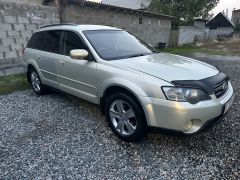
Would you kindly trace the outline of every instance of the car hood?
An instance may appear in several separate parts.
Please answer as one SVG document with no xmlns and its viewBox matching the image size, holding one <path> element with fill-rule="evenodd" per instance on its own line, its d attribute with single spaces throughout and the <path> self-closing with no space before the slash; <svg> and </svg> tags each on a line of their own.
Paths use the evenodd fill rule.
<svg viewBox="0 0 240 180">
<path fill-rule="evenodd" d="M 165 53 L 159 53 L 155 54 L 144 56 L 113 61 L 113 63 L 142 72 L 159 78 L 169 82 L 176 80 L 198 80 L 213 76 L 219 73 L 219 71 L 214 67 L 208 64 L 189 58 L 171 54 Z"/>
</svg>

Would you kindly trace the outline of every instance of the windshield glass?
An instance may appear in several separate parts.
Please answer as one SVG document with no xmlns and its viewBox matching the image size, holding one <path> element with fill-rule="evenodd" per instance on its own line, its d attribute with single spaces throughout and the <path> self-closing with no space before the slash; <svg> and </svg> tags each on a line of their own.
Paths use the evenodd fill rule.
<svg viewBox="0 0 240 180">
<path fill-rule="evenodd" d="M 87 38 L 95 50 L 102 59 L 107 60 L 114 60 L 126 58 L 136 57 L 140 56 L 149 55 L 155 52 L 153 48 L 151 47 L 146 43 L 134 36 L 125 31 L 119 30 L 92 30 L 90 31 L 84 31 L 84 33 Z"/>
</svg>

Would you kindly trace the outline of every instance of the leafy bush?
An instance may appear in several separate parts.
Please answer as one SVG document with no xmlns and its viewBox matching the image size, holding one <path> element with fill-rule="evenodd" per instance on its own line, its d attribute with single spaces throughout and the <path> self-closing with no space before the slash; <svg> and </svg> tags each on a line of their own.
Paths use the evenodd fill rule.
<svg viewBox="0 0 240 180">
<path fill-rule="evenodd" d="M 234 32 L 240 32 L 240 24 L 239 24 L 237 25 L 236 25 L 234 30 L 236 31 Z"/>
</svg>

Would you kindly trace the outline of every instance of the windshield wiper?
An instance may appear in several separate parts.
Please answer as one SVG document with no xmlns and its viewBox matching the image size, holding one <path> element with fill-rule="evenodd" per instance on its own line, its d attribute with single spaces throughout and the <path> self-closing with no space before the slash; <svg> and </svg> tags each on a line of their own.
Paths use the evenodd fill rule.
<svg viewBox="0 0 240 180">
<path fill-rule="evenodd" d="M 137 55 L 132 55 L 127 57 L 127 58 L 131 58 L 143 56 L 149 55 L 151 54 L 135 54 Z"/>
</svg>

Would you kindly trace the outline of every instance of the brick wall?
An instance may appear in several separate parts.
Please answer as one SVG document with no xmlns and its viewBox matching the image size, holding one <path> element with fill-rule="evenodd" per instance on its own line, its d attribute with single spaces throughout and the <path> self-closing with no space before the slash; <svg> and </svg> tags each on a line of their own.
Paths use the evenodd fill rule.
<svg viewBox="0 0 240 180">
<path fill-rule="evenodd" d="M 159 42 L 169 44 L 169 38 L 171 27 L 171 20 L 167 19 L 147 16 L 143 16 L 116 11 L 108 9 L 95 8 L 73 5 L 68 5 L 64 7 L 63 16 L 63 21 L 67 23 L 90 24 L 107 25 L 124 29 L 138 36 L 153 46 L 157 46 Z M 139 18 L 143 19 L 142 20 L 142 24 L 139 24 Z"/>
<path fill-rule="evenodd" d="M 40 27 L 47 24 L 59 23 L 58 13 L 55 7 L 49 7 L 38 5 L 31 5 L 23 3 L 12 3 L 0 1 L 0 64 L 14 63 L 20 61 L 21 61 L 22 51 L 34 31 L 35 31 Z"/>
</svg>

